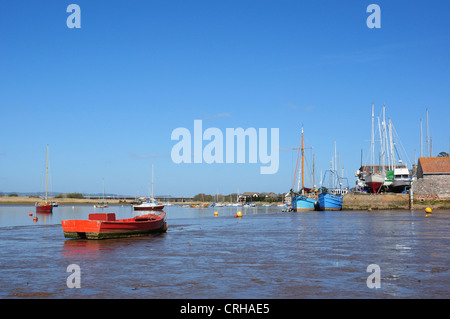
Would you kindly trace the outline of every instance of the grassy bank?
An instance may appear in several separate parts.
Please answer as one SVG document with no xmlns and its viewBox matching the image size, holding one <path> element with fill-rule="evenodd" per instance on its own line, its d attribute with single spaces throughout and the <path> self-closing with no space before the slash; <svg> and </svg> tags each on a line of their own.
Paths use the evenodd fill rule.
<svg viewBox="0 0 450 319">
<path fill-rule="evenodd" d="M 98 199 L 70 198 L 49 198 L 48 201 L 51 202 L 55 202 L 61 205 L 93 205 L 103 201 Z M 0 197 L 0 205 L 33 205 L 38 202 L 42 202 L 42 199 L 33 197 Z M 117 198 L 113 200 L 105 200 L 106 203 L 113 205 L 131 204 L 133 202 L 129 201 L 125 203 L 120 202 Z"/>
</svg>

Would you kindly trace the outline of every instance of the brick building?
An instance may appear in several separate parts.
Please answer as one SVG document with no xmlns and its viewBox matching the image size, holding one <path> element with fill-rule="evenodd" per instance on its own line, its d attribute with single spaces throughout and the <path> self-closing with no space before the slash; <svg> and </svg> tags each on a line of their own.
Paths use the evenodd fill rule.
<svg viewBox="0 0 450 319">
<path fill-rule="evenodd" d="M 417 171 L 417 181 L 414 182 L 414 198 L 417 200 L 450 200 L 450 157 L 420 157 L 418 162 Z"/>
</svg>

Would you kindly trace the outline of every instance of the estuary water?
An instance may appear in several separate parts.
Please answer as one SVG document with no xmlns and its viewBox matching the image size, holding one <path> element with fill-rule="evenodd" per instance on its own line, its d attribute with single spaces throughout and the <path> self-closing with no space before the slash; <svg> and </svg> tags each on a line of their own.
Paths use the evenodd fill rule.
<svg viewBox="0 0 450 319">
<path fill-rule="evenodd" d="M 239 299 L 244 298 L 270 299 L 312 298 L 450 298 L 450 211 L 436 211 L 427 217 L 423 211 L 354 211 L 285 213 L 278 207 L 238 208 L 184 208 L 174 205 L 165 209 L 169 226 L 167 233 L 144 237 L 95 241 L 65 239 L 61 225 L 61 219 L 86 219 L 91 212 L 115 212 L 118 219 L 131 217 L 136 215 L 131 206 L 113 206 L 103 209 L 86 206 L 58 206 L 51 215 L 39 215 L 36 223 L 28 213 L 34 213 L 34 206 L 0 206 L 0 298 L 219 298 Z M 71 274 L 66 268 L 74 263 L 80 267 L 80 288 L 68 288 L 67 279 Z M 379 266 L 380 288 L 369 288 L 366 281 L 372 273 L 366 269 L 371 263 Z M 239 209 L 243 214 L 242 218 L 233 217 Z"/>
</svg>

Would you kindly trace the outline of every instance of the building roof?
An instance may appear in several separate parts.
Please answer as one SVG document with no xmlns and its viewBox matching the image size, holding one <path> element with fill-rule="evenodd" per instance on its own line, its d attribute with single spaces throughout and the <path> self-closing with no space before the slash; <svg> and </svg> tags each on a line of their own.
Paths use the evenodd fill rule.
<svg viewBox="0 0 450 319">
<path fill-rule="evenodd" d="M 420 157 L 419 160 L 419 164 L 422 168 L 423 174 L 433 174 L 446 173 L 450 173 L 450 157 Z"/>
<path fill-rule="evenodd" d="M 240 195 L 245 196 L 252 196 L 257 195 L 258 197 L 259 193 L 257 192 L 245 192 Z"/>
</svg>

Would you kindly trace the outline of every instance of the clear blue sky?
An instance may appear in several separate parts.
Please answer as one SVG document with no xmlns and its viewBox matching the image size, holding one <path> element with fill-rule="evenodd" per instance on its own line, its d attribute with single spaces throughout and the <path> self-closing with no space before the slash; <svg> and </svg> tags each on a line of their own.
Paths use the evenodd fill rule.
<svg viewBox="0 0 450 319">
<path fill-rule="evenodd" d="M 305 146 L 314 148 L 317 176 L 329 167 L 336 139 L 341 164 L 352 185 L 363 148 L 365 163 L 368 159 L 371 131 L 371 105 L 374 101 L 377 116 L 385 105 L 411 161 L 420 154 L 420 119 L 425 120 L 428 107 L 434 156 L 441 151 L 449 152 L 450 125 L 450 3 L 446 1 L 337 1 L 171 0 L 157 1 L 93 0 L 45 1 L 1 0 L 0 8 L 0 192 L 30 192 L 43 190 L 46 144 L 50 145 L 51 190 L 61 192 L 101 192 L 104 177 L 106 193 L 148 195 L 152 162 L 155 166 L 155 194 L 188 195 L 200 193 L 229 193 L 238 191 L 285 192 L 291 188 L 297 154 L 292 148 L 299 146 L 301 125 L 305 126 Z M 177 126 L 193 130 L 194 119 L 203 119 L 203 128 L 274 128 L 280 128 L 280 165 L 277 175 L 260 175 L 260 164 L 174 164 L 169 156 L 172 148 L 171 133 Z M 70 29 L 66 27 L 67 5 L 75 3 L 81 7 L 81 29 Z M 371 2 L 381 6 L 381 29 L 368 29 L 366 8 Z M 312 150 L 307 150 L 307 159 L 310 165 Z"/>
</svg>

